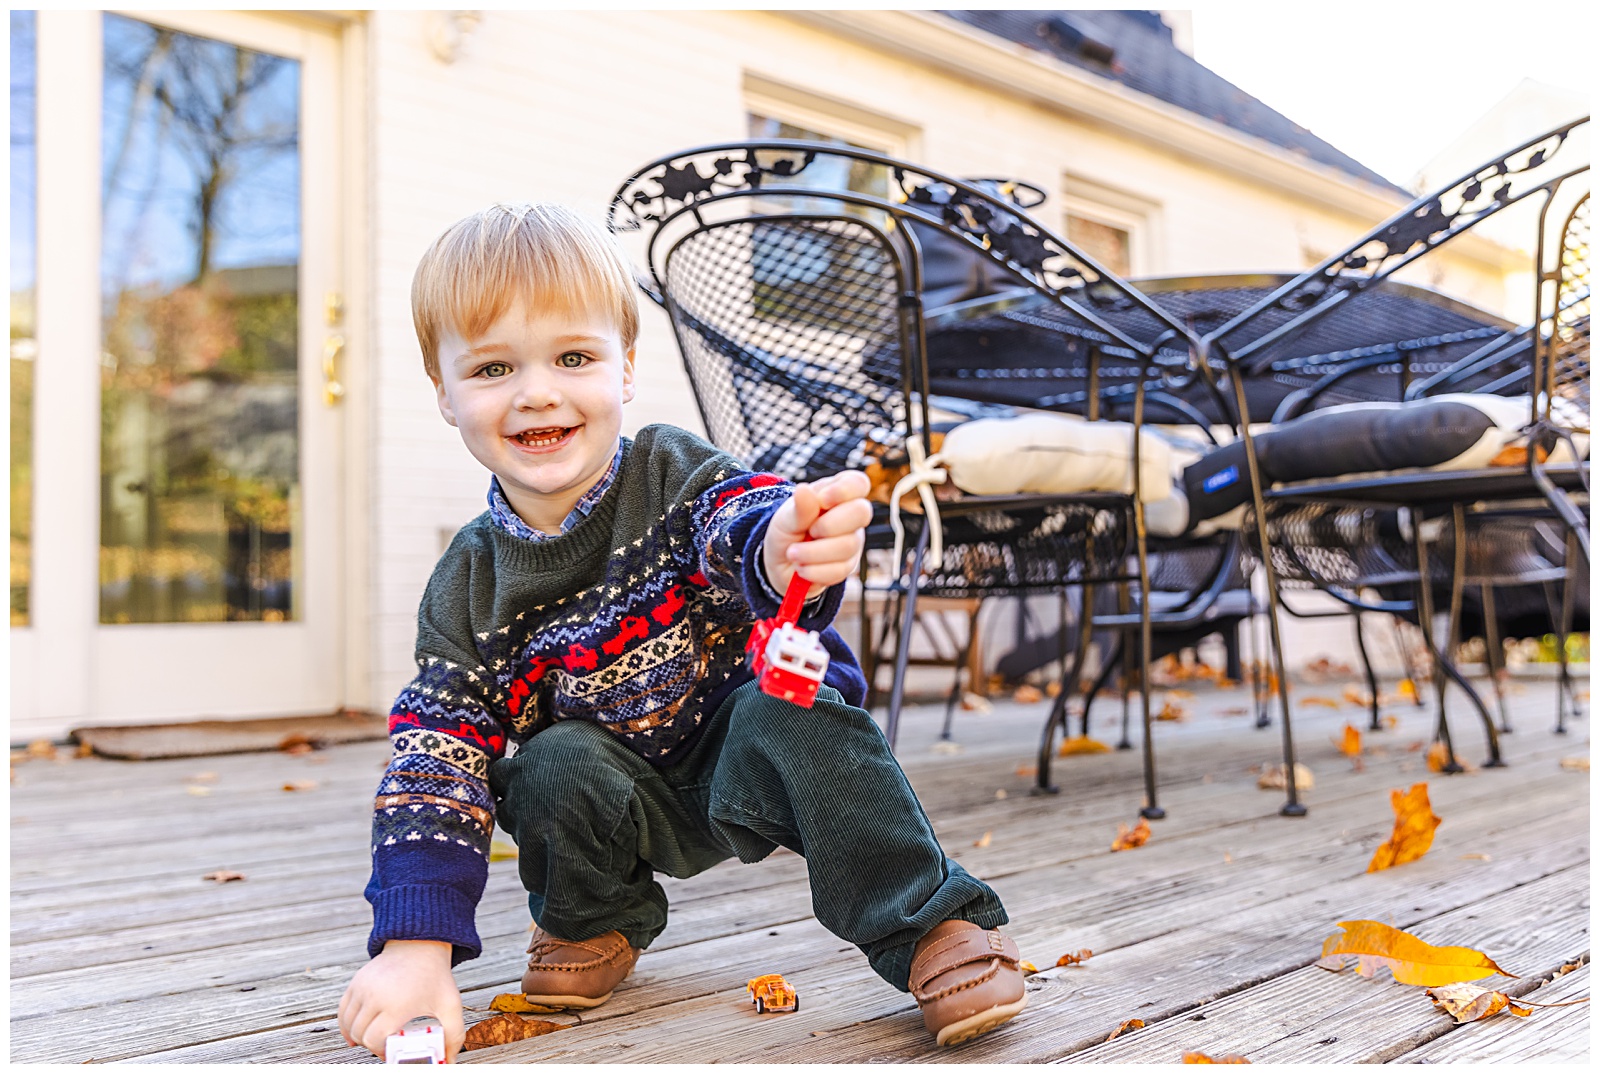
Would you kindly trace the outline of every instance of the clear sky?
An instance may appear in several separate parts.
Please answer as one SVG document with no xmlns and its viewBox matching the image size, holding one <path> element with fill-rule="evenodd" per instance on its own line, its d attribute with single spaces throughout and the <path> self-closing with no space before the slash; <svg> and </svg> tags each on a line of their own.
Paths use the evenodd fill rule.
<svg viewBox="0 0 1600 1074">
<path fill-rule="evenodd" d="M 1594 96 L 1596 63 L 1596 4 L 1589 0 L 1423 3 L 1418 0 L 1348 0 L 1342 3 L 1309 3 L 1302 0 L 1196 0 L 1192 7 L 1195 58 L 1210 69 L 1392 181 L 1406 186 L 1416 171 L 1526 77 Z"/>
</svg>

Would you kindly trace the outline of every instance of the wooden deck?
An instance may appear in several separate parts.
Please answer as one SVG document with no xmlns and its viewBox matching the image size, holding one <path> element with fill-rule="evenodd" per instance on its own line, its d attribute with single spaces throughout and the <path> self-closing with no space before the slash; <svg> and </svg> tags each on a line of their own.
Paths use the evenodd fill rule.
<svg viewBox="0 0 1600 1074">
<path fill-rule="evenodd" d="M 1142 849 L 1109 852 L 1119 822 L 1132 823 L 1140 800 L 1138 751 L 1059 759 L 1059 797 L 1031 797 L 1027 775 L 1044 705 L 999 704 L 991 715 L 959 714 L 954 748 L 937 748 L 938 710 L 909 712 L 899 752 L 947 850 L 1003 895 L 1023 957 L 1036 963 L 1027 1011 L 1007 1026 L 958 1049 L 934 1049 L 911 999 L 877 980 L 858 951 L 825 932 L 811 916 L 804 860 L 782 851 L 756 866 L 729 862 L 688 881 L 668 881 L 672 922 L 611 1001 L 559 1033 L 462 1056 L 465 1062 L 1176 1062 L 1185 1050 L 1242 1053 L 1254 1062 L 1586 1061 L 1590 1052 L 1587 1004 L 1456 1027 L 1415 988 L 1314 968 L 1322 940 L 1344 919 L 1382 919 L 1436 943 L 1475 946 L 1521 977 L 1494 985 L 1544 1001 L 1588 995 L 1588 965 L 1550 981 L 1562 964 L 1589 960 L 1590 872 L 1588 775 L 1558 762 L 1589 753 L 1587 718 L 1564 737 L 1553 736 L 1553 683 L 1519 682 L 1505 769 L 1431 775 L 1415 748 L 1428 737 L 1429 711 L 1397 707 L 1398 728 L 1369 737 L 1364 769 L 1356 772 L 1331 742 L 1346 720 L 1362 724 L 1361 711 L 1296 705 L 1301 758 L 1316 774 L 1305 819 L 1278 817 L 1281 792 L 1257 790 L 1254 766 L 1278 757 L 1278 730 L 1254 730 L 1241 692 L 1201 691 L 1188 721 L 1157 725 L 1162 802 L 1169 812 Z M 32 760 L 16 766 L 11 795 L 11 1060 L 19 1062 L 374 1062 L 341 1042 L 333 1017 L 341 990 L 365 958 L 368 814 L 387 745 L 368 742 L 300 756 L 272 753 L 178 761 Z M 486 954 L 457 969 L 470 1021 L 485 1017 L 493 994 L 516 989 L 529 915 L 512 860 L 494 863 L 478 919 Z M 1392 825 L 1388 791 L 1425 779 L 1442 826 L 1425 859 L 1373 875 L 1363 870 Z M 798 1013 L 757 1016 L 744 1001 L 747 977 L 782 971 L 802 995 Z M 1461 715 L 1455 722 L 1464 759 L 1482 760 L 1482 734 Z M 1114 742 L 1115 701 L 1097 713 L 1096 737 Z M 1095 953 L 1083 966 L 1054 968 L 1058 955 L 1084 947 Z M 1343 684 L 1299 686 L 1296 697 L 1339 696 Z M 220 884 L 200 879 L 218 869 L 244 873 L 246 881 Z M 1105 1042 L 1119 1023 L 1136 1017 L 1146 1026 Z M 312 780 L 317 786 L 287 793 L 285 783 Z"/>
</svg>

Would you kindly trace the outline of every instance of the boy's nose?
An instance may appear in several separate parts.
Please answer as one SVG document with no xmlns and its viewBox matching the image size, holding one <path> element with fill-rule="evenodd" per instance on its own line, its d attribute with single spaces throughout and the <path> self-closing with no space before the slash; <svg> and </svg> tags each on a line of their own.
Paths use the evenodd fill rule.
<svg viewBox="0 0 1600 1074">
<path fill-rule="evenodd" d="M 528 371 L 519 377 L 513 402 L 518 410 L 539 410 L 551 408 L 560 404 L 559 392 L 552 379 L 541 375 L 533 371 Z"/>
</svg>

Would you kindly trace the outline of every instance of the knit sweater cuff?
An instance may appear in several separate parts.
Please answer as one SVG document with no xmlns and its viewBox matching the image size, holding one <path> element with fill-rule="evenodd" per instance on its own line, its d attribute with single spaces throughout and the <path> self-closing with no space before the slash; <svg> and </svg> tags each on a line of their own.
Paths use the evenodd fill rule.
<svg viewBox="0 0 1600 1074">
<path fill-rule="evenodd" d="M 475 927 L 476 901 L 454 887 L 433 885 L 411 885 L 371 893 L 369 897 L 373 907 L 374 925 L 368 944 L 369 956 L 375 957 L 389 940 L 428 940 L 448 942 L 453 945 L 452 966 L 479 956 L 482 946 Z"/>
<path fill-rule="evenodd" d="M 765 574 L 763 563 L 763 545 L 768 528 L 775 506 L 763 512 L 743 543 L 741 578 L 746 598 L 757 620 L 777 615 L 781 600 Z M 829 626 L 837 615 L 843 603 L 844 583 L 838 583 L 805 602 L 797 623 L 802 629 L 820 631 Z"/>
</svg>

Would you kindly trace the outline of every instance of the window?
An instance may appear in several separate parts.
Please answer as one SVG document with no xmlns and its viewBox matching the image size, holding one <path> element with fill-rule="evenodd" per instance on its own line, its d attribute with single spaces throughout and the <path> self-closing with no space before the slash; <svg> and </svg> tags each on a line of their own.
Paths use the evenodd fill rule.
<svg viewBox="0 0 1600 1074">
<path fill-rule="evenodd" d="M 1123 278 L 1153 274 L 1161 270 L 1159 251 L 1160 203 L 1096 181 L 1068 174 L 1064 179 L 1062 198 L 1065 236 L 1069 242 L 1110 271 Z"/>
<path fill-rule="evenodd" d="M 36 20 L 34 11 L 11 11 L 10 20 L 10 380 L 10 621 L 13 626 L 30 623 L 32 489 L 33 377 L 37 348 L 35 333 L 36 221 Z"/>
</svg>

